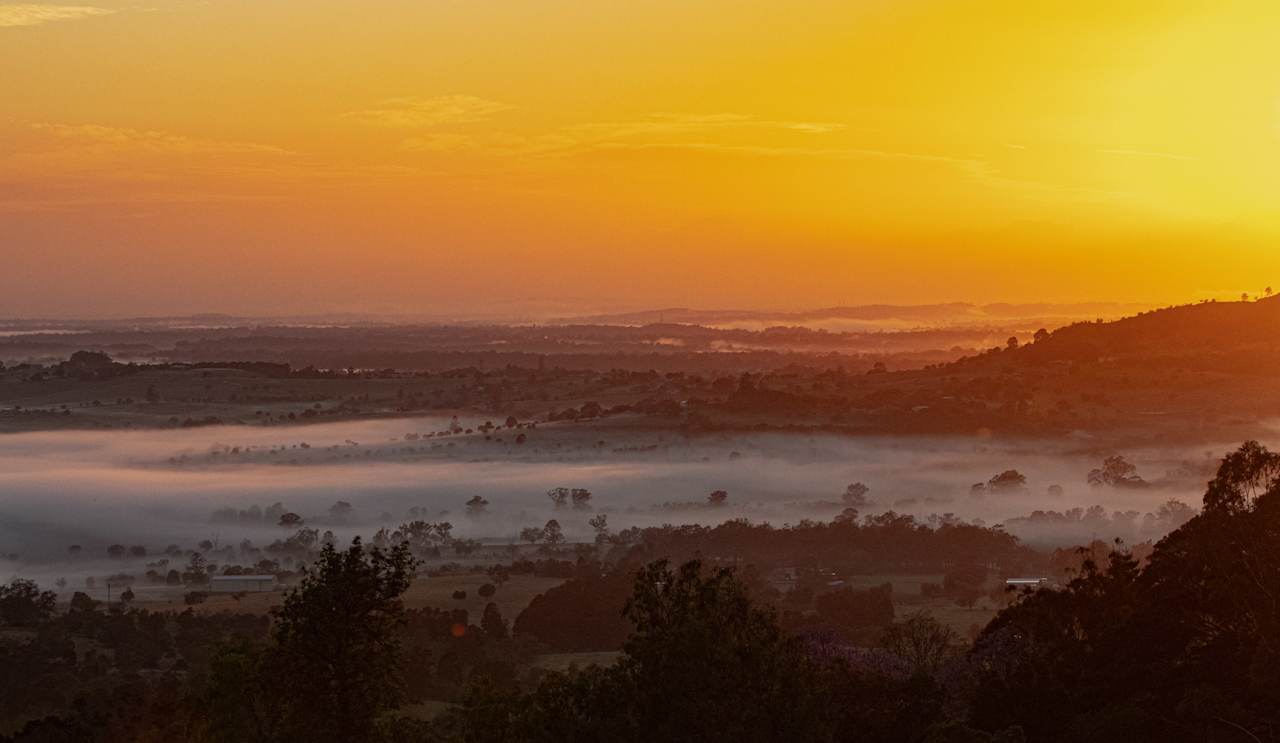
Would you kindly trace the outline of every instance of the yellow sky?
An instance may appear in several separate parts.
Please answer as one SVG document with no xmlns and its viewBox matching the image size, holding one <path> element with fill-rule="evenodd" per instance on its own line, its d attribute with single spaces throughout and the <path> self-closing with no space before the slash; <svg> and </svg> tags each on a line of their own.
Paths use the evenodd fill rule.
<svg viewBox="0 0 1280 743">
<path fill-rule="evenodd" d="M 72 0 L 73 4 L 0 2 L 0 316 L 371 311 L 488 315 L 663 306 L 795 307 L 880 302 L 1090 300 L 1174 301 L 1255 291 L 1280 280 L 1280 9 L 1276 2 L 1127 1 L 699 0 Z"/>
</svg>

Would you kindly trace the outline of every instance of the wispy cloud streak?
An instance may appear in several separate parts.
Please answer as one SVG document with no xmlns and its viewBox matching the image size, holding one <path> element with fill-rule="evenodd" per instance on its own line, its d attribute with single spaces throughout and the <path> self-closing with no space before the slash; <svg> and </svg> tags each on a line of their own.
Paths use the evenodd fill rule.
<svg viewBox="0 0 1280 743">
<path fill-rule="evenodd" d="M 1171 153 L 1147 151 L 1128 149 L 1100 149 L 1096 151 L 1101 154 L 1164 159 L 1187 161 L 1193 161 L 1199 159 L 1192 156 Z"/>
<path fill-rule="evenodd" d="M 36 26 L 57 21 L 75 20 L 113 14 L 114 10 L 98 7 L 88 6 L 41 5 L 31 4 L 0 4 L 0 28 Z"/>
<path fill-rule="evenodd" d="M 423 128 L 451 124 L 479 123 L 497 114 L 515 108 L 510 105 L 469 95 L 447 95 L 430 98 L 405 97 L 383 100 L 376 107 L 344 113 L 343 117 L 366 125 L 393 128 Z"/>
</svg>

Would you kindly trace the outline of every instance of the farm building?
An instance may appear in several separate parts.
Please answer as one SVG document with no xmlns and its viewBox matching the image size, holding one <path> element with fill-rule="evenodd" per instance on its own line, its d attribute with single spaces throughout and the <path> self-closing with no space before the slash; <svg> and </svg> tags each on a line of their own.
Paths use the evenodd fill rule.
<svg viewBox="0 0 1280 743">
<path fill-rule="evenodd" d="M 247 592 L 265 592 L 275 590 L 278 584 L 275 575 L 228 575 L 212 577 L 210 581 L 210 590 L 214 592 L 232 593 Z"/>
<path fill-rule="evenodd" d="M 1014 588 L 1042 588 L 1052 586 L 1053 582 L 1047 578 L 1010 578 L 1005 581 L 1007 586 Z"/>
</svg>

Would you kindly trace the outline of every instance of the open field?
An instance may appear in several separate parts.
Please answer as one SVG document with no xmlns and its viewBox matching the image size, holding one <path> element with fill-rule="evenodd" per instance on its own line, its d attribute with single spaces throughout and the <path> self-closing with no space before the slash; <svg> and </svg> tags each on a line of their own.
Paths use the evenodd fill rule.
<svg viewBox="0 0 1280 743">
<path fill-rule="evenodd" d="M 478 587 L 491 581 L 484 575 L 451 575 L 436 577 L 420 576 L 413 581 L 403 598 L 406 608 L 466 609 L 472 622 L 478 622 L 485 606 L 491 602 L 496 604 L 504 617 L 511 621 L 539 594 L 563 582 L 559 579 L 515 574 L 498 589 L 493 597 L 486 599 L 478 596 Z M 210 593 L 205 601 L 192 607 L 196 612 L 211 613 L 226 611 L 263 615 L 283 601 L 284 590 L 246 593 L 238 597 L 228 593 Z M 135 585 L 133 589 L 137 597 L 133 604 L 136 608 L 163 611 L 183 611 L 186 607 L 183 597 L 190 587 L 149 586 Z M 452 593 L 458 590 L 467 591 L 467 599 L 455 600 Z"/>
<path fill-rule="evenodd" d="M 926 583 L 941 584 L 945 578 L 942 574 L 924 575 L 883 574 L 879 575 L 854 575 L 846 578 L 846 584 L 856 589 L 866 589 L 889 583 L 893 586 L 893 600 L 896 618 L 901 619 L 909 614 L 923 611 L 967 639 L 973 626 L 984 627 L 996 614 L 998 609 L 988 597 L 981 598 L 971 607 L 963 607 L 946 598 L 926 598 L 921 595 L 921 585 Z"/>
</svg>

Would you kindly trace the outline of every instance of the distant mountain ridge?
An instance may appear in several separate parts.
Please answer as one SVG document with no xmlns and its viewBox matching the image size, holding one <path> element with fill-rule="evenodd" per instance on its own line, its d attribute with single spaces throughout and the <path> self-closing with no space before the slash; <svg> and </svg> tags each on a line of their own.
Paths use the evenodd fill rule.
<svg viewBox="0 0 1280 743">
<path fill-rule="evenodd" d="M 828 307 L 809 310 L 771 312 L 752 310 L 707 310 L 681 307 L 574 317 L 555 320 L 554 324 L 648 325 L 666 323 L 713 326 L 748 323 L 754 324 L 799 325 L 841 320 L 880 323 L 895 321 L 933 326 L 966 325 L 989 323 L 1006 323 L 1022 319 L 1041 319 L 1071 322 L 1083 319 L 1112 319 L 1151 309 L 1149 304 L 1108 302 L 1086 303 L 993 303 L 983 304 L 954 302 L 918 305 L 876 304 Z"/>
</svg>

